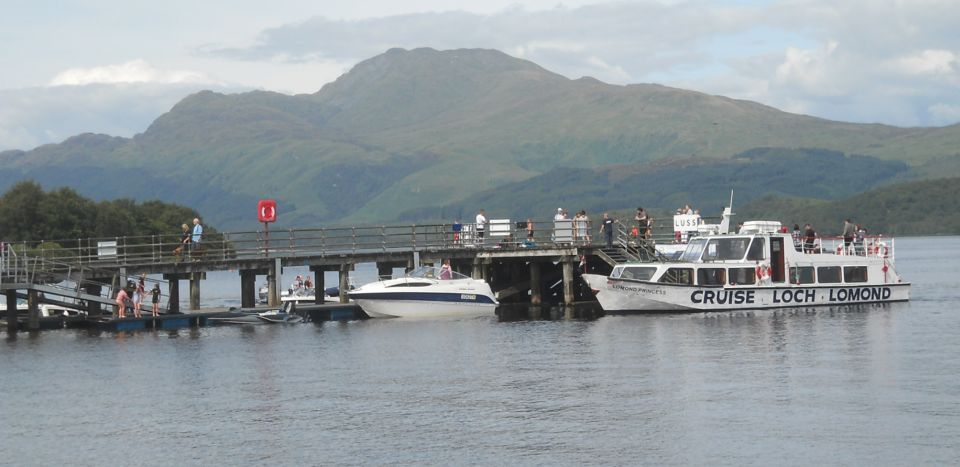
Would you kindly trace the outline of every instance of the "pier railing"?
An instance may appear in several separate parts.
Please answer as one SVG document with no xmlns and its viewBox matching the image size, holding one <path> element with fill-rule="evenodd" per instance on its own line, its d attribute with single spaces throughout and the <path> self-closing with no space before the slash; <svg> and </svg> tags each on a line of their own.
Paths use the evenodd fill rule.
<svg viewBox="0 0 960 467">
<path fill-rule="evenodd" d="M 602 244 L 603 240 L 596 222 L 589 222 L 586 227 L 573 221 L 533 221 L 533 236 L 529 238 L 527 222 L 494 218 L 485 228 L 482 241 L 473 223 L 464 223 L 458 231 L 452 223 L 389 225 L 217 232 L 205 235 L 198 244 L 186 245 L 180 253 L 175 252 L 181 246 L 179 234 L 44 240 L 33 242 L 3 243 L 5 257 L 38 258 L 76 266 L 105 267 L 129 266 L 187 262 L 194 260 L 219 261 L 281 257 L 308 257 L 366 253 L 419 251 L 454 248 L 537 248 L 573 245 Z M 629 245 L 633 239 L 621 223 L 616 235 L 618 244 Z M 670 241 L 673 233 L 657 232 L 653 238 Z"/>
</svg>

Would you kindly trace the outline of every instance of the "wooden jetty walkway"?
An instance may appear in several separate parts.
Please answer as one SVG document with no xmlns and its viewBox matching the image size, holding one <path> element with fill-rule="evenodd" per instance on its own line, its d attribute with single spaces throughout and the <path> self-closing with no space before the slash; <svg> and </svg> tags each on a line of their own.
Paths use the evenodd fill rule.
<svg viewBox="0 0 960 467">
<path fill-rule="evenodd" d="M 3 243 L 0 252 L 0 291 L 5 295 L 8 330 L 17 328 L 17 300 L 25 297 L 29 313 L 28 328 L 37 329 L 41 303 L 83 310 L 93 320 L 114 312 L 116 294 L 130 278 L 143 274 L 161 276 L 163 280 L 148 280 L 147 291 L 158 281 L 165 293 L 163 314 L 173 316 L 180 312 L 180 281 L 188 281 L 190 310 L 201 310 L 201 287 L 208 271 L 238 271 L 241 308 L 254 308 L 257 297 L 256 276 L 267 276 L 269 305 L 280 304 L 280 276 L 284 267 L 307 266 L 312 273 L 316 291 L 324 291 L 324 271 L 337 271 L 341 302 L 346 304 L 351 272 L 359 263 L 375 263 L 380 276 L 389 276 L 394 268 L 410 269 L 417 264 L 437 264 L 448 258 L 455 271 L 488 281 L 502 302 L 541 304 L 545 297 L 569 305 L 579 296 L 590 299 L 575 280 L 574 271 L 583 258 L 592 270 L 608 270 L 617 261 L 655 256 L 652 246 L 629 236 L 625 226 L 619 223 L 613 248 L 604 248 L 594 230 L 592 242 L 577 234 L 573 220 L 535 222 L 532 237 L 528 237 L 527 223 L 516 224 L 506 220 L 491 220 L 486 230 L 486 238 L 481 238 L 468 223 L 457 233 L 450 224 L 424 224 L 215 233 L 206 237 L 192 252 L 174 255 L 180 239 L 177 235 L 163 236 L 74 239 L 35 242 Z M 149 314 L 149 299 L 144 301 L 144 314 Z M 555 284 L 562 284 L 562 293 L 556 292 Z M 323 301 L 323 293 L 317 293 L 317 303 Z"/>
</svg>

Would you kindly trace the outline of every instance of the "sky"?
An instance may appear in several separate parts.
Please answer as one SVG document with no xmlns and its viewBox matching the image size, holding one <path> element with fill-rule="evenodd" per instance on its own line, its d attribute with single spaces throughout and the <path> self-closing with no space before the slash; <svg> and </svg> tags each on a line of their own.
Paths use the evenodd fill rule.
<svg viewBox="0 0 960 467">
<path fill-rule="evenodd" d="M 151 122 L 188 94 L 208 88 L 223 93 L 262 89 L 290 94 L 313 93 L 361 61 L 394 48 L 494 48 L 573 79 L 587 75 L 611 84 L 654 83 L 758 102 L 784 110 L 835 120 L 903 126 L 942 126 L 960 123 L 960 0 L 717 0 L 713 1 L 467 0 L 270 0 L 164 0 L 0 0 L 0 149 L 29 149 L 87 131 L 127 137 L 145 131 Z"/>
</svg>

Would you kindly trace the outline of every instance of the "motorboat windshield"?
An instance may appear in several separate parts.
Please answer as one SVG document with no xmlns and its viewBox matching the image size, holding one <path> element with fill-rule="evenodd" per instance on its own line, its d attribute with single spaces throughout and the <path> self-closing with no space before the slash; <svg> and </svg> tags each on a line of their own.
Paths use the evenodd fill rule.
<svg viewBox="0 0 960 467">
<path fill-rule="evenodd" d="M 448 268 L 445 271 L 443 267 L 422 266 L 407 273 L 407 277 L 414 278 L 421 278 L 447 280 L 452 280 L 469 279 L 470 277 L 454 271 Z"/>
<path fill-rule="evenodd" d="M 704 238 L 696 238 L 689 243 L 679 259 L 681 262 L 694 262 L 699 260 L 707 240 Z"/>
</svg>

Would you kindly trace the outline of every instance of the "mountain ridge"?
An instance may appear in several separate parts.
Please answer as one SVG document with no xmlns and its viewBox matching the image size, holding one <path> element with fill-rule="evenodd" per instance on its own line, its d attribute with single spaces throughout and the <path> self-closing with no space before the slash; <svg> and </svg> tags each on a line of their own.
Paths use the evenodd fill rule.
<svg viewBox="0 0 960 467">
<path fill-rule="evenodd" d="M 926 178 L 960 172 L 956 147 L 960 147 L 960 125 L 935 128 L 899 128 L 886 125 L 846 123 L 784 112 L 762 104 L 653 84 L 610 85 L 591 78 L 569 79 L 532 63 L 497 51 L 473 49 L 443 51 L 423 48 L 410 50 L 396 49 L 363 61 L 313 94 L 287 95 L 262 90 L 229 95 L 205 90 L 186 97 L 132 139 L 101 135 L 78 135 L 58 144 L 0 153 L 0 189 L 28 175 L 44 184 L 63 177 L 45 177 L 43 167 L 83 166 L 103 171 L 107 180 L 132 174 L 150 173 L 151 183 L 170 187 L 169 201 L 199 203 L 196 207 L 226 227 L 246 225 L 240 212 L 222 212 L 225 206 L 235 206 L 263 196 L 280 200 L 282 224 L 389 222 L 408 210 L 457 202 L 502 185 L 523 181 L 562 167 L 580 170 L 690 158 L 721 161 L 758 147 L 817 148 L 907 162 L 912 168 L 896 176 Z M 216 203 L 182 190 L 216 193 Z M 147 192 L 131 184 L 122 195 L 134 197 Z M 80 192 L 98 198 L 96 185 L 83 187 Z"/>
</svg>

